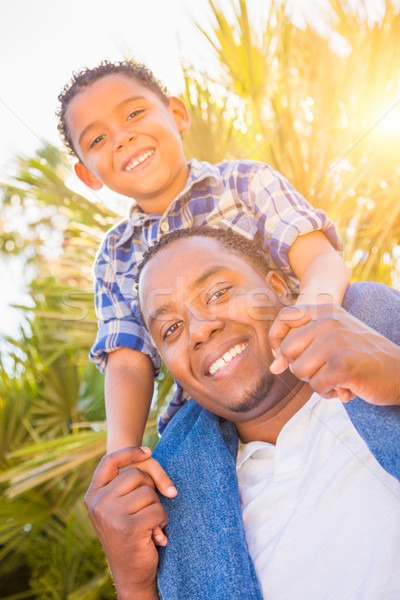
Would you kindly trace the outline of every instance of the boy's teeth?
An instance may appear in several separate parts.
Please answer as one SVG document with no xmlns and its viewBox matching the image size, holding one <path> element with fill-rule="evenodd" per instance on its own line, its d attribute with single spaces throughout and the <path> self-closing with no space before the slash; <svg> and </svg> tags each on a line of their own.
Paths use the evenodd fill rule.
<svg viewBox="0 0 400 600">
<path fill-rule="evenodd" d="M 213 375 L 219 370 L 226 366 L 234 357 L 241 353 L 247 348 L 248 344 L 246 343 L 242 343 L 234 346 L 229 351 L 225 352 L 223 356 L 218 359 L 210 366 L 209 370 L 209 374 Z"/>
<path fill-rule="evenodd" d="M 138 158 L 131 161 L 128 164 L 125 168 L 125 171 L 129 171 L 132 170 L 141 163 L 154 153 L 154 149 L 152 149 L 145 152 L 138 157 Z"/>
</svg>

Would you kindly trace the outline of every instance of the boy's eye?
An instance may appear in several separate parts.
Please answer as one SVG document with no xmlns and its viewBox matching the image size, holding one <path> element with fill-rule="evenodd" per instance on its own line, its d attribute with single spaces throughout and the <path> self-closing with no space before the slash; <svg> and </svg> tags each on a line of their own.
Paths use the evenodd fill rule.
<svg viewBox="0 0 400 600">
<path fill-rule="evenodd" d="M 183 321 L 179 321 L 170 326 L 165 332 L 163 336 L 164 340 L 165 339 L 177 331 L 180 326 L 181 328 L 182 322 Z"/>
<path fill-rule="evenodd" d="M 135 117 L 139 114 L 143 112 L 143 110 L 136 110 L 129 114 L 129 117 L 128 115 L 127 120 L 129 120 Z"/>
<path fill-rule="evenodd" d="M 208 299 L 207 303 L 209 303 L 220 298 L 221 297 L 231 288 L 229 287 L 224 287 L 214 292 Z"/>
<path fill-rule="evenodd" d="M 105 137 L 105 135 L 104 134 L 97 136 L 90 144 L 90 148 L 94 147 L 94 146 L 102 141 Z"/>
</svg>

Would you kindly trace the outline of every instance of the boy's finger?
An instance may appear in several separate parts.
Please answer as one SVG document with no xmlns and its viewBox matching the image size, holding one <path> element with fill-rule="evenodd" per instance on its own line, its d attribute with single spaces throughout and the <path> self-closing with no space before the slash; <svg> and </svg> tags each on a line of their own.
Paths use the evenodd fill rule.
<svg viewBox="0 0 400 600">
<path fill-rule="evenodd" d="M 156 527 L 153 531 L 153 535 L 152 535 L 154 543 L 157 545 L 161 546 L 165 546 L 167 543 L 167 538 L 160 527 Z"/>
<path fill-rule="evenodd" d="M 128 447 L 109 453 L 102 458 L 94 474 L 89 490 L 93 491 L 106 485 L 116 477 L 121 469 L 134 463 L 140 462 L 149 458 L 151 454 L 151 449 L 144 447 Z"/>
<path fill-rule="evenodd" d="M 269 333 L 269 341 L 272 349 L 277 351 L 281 343 L 291 329 L 295 329 L 303 326 L 307 324 L 311 321 L 317 321 L 321 318 L 326 317 L 331 317 L 335 319 L 339 319 L 340 313 L 344 309 L 334 304 L 322 304 L 320 305 L 295 305 L 281 309 L 271 326 Z"/>
<path fill-rule="evenodd" d="M 269 333 L 269 342 L 273 351 L 277 352 L 282 341 L 291 329 L 303 325 L 308 322 L 310 319 L 309 311 L 307 306 L 292 306 L 281 309 L 271 326 Z"/>
<path fill-rule="evenodd" d="M 279 350 L 277 351 L 274 361 L 271 363 L 270 368 L 270 372 L 274 374 L 279 374 L 286 370 L 288 366 L 288 362 L 286 358 L 281 354 Z"/>
<path fill-rule="evenodd" d="M 355 395 L 349 390 L 345 388 L 340 388 L 337 390 L 337 395 L 341 402 L 346 403 L 350 402 L 351 400 L 355 398 Z"/>
<path fill-rule="evenodd" d="M 152 459 L 142 465 L 138 465 L 138 467 L 146 472 L 153 480 L 157 488 L 163 495 L 171 498 L 177 496 L 177 491 L 173 483 L 159 463 L 156 460 Z"/>
</svg>

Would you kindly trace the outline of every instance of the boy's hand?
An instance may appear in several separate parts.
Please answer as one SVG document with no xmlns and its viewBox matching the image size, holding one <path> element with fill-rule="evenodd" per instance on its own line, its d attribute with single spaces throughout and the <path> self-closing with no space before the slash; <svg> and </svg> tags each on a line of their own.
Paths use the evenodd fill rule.
<svg viewBox="0 0 400 600">
<path fill-rule="evenodd" d="M 310 342 L 305 333 L 304 326 L 311 322 L 315 322 L 323 315 L 337 321 L 337 311 L 342 309 L 333 303 L 320 305 L 294 305 L 281 310 L 270 328 L 269 337 L 271 348 L 275 358 L 269 369 L 274 374 L 280 374 L 288 367 L 298 378 L 308 382 L 314 390 L 324 397 L 337 397 L 343 402 L 348 402 L 355 396 L 350 390 L 341 387 L 331 388 L 328 392 L 325 388 L 325 383 L 321 369 L 324 363 L 315 364 L 312 355 L 305 358 L 304 352 Z M 321 359 L 323 350 L 314 346 L 314 351 L 318 352 L 317 356 Z M 295 333 L 295 337 L 288 337 L 290 332 Z M 303 369 L 299 368 L 300 361 L 303 365 Z M 315 377 L 319 369 L 319 378 Z M 319 344 L 325 343 L 320 339 Z M 313 374 L 315 379 L 312 381 Z M 282 343 L 286 340 L 286 344 Z"/>
<path fill-rule="evenodd" d="M 400 405 L 400 347 L 388 340 L 337 305 L 326 304 L 317 306 L 295 306 L 282 309 L 270 329 L 270 337 L 271 347 L 278 350 L 275 361 L 270 366 L 270 371 L 276 374 L 282 371 L 281 357 L 288 361 L 292 372 L 300 379 L 309 382 L 312 388 L 322 396 L 328 398 L 338 396 L 342 401 L 346 402 L 356 395 L 373 404 L 384 405 Z"/>
<path fill-rule="evenodd" d="M 167 497 L 172 498 L 177 495 L 177 491 L 171 480 L 158 462 L 151 457 L 140 461 L 140 462 L 129 466 L 128 468 L 136 467 L 151 477 L 152 481 L 160 493 Z M 164 546 L 167 540 L 161 528 L 157 527 L 153 533 L 153 539 L 156 544 Z"/>
<path fill-rule="evenodd" d="M 152 538 L 155 529 L 164 527 L 167 523 L 167 515 L 154 489 L 153 481 L 145 472 L 130 465 L 148 458 L 150 451 L 146 449 L 128 447 L 104 456 L 97 468 L 85 498 L 85 505 L 107 557 L 119 598 L 140 598 L 144 600 L 157 599 L 156 581 L 158 562 L 158 554 Z"/>
<path fill-rule="evenodd" d="M 148 457 L 136 463 L 133 463 L 131 466 L 139 468 L 150 476 L 159 492 L 165 496 L 171 498 L 176 497 L 177 491 L 173 483 L 159 463 L 153 457 Z"/>
</svg>

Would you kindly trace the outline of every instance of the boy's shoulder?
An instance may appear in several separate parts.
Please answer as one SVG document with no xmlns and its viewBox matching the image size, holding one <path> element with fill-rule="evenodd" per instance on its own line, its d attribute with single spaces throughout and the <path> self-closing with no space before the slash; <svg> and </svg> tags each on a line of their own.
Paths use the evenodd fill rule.
<svg viewBox="0 0 400 600">
<path fill-rule="evenodd" d="M 198 161 L 193 160 L 192 162 L 201 165 L 209 165 L 213 168 L 217 170 L 222 175 L 229 173 L 233 174 L 234 173 L 251 174 L 258 171 L 262 170 L 275 171 L 271 166 L 264 162 L 247 159 L 233 159 L 210 165 L 210 163 Z"/>
<path fill-rule="evenodd" d="M 100 244 L 96 255 L 95 262 L 99 261 L 99 257 L 110 254 L 115 251 L 117 247 L 121 246 L 124 241 L 125 237 L 129 237 L 128 232 L 130 232 L 129 218 L 124 218 L 111 227 L 105 234 Z"/>
<path fill-rule="evenodd" d="M 217 187 L 222 183 L 225 188 L 233 188 L 237 189 L 237 186 L 252 185 L 252 182 L 259 182 L 254 185 L 260 186 L 260 181 L 265 185 L 271 183 L 282 177 L 275 169 L 266 163 L 258 161 L 246 159 L 238 159 L 223 161 L 213 164 L 206 161 L 200 161 L 194 158 L 189 161 L 189 176 L 184 192 L 193 191 L 201 182 L 209 179 L 214 180 Z"/>
</svg>

